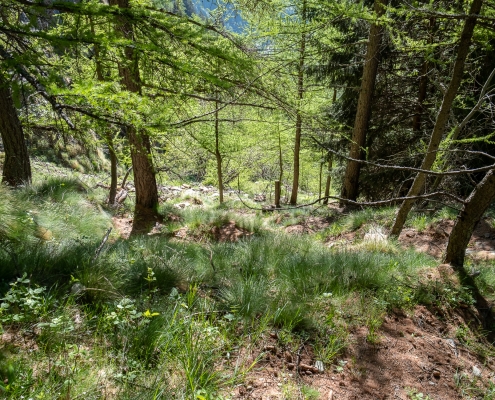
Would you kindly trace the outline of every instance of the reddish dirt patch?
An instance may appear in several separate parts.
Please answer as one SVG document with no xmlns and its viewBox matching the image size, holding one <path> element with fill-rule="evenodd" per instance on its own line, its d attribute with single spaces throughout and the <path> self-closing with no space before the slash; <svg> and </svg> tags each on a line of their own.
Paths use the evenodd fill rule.
<svg viewBox="0 0 495 400">
<path fill-rule="evenodd" d="M 461 391 L 456 385 L 456 376 L 464 375 L 463 381 L 482 393 L 487 390 L 490 381 L 494 375 L 493 361 L 483 362 L 461 344 L 455 337 L 456 326 L 469 322 L 475 310 L 463 311 L 446 322 L 434 315 L 423 306 L 418 306 L 412 315 L 407 316 L 399 312 L 387 317 L 379 332 L 379 344 L 372 344 L 367 341 L 367 328 L 359 328 L 351 333 L 351 344 L 342 357 L 338 368 L 334 366 L 321 373 L 307 368 L 315 365 L 316 360 L 310 347 L 299 348 L 299 353 L 291 352 L 277 345 L 277 341 L 272 333 L 254 356 L 261 356 L 261 360 L 253 372 L 249 374 L 244 385 L 238 387 L 233 395 L 235 399 L 271 400 L 288 398 L 287 391 L 291 384 L 306 385 L 318 390 L 321 399 L 408 399 L 408 393 L 415 391 L 436 400 L 462 399 Z M 481 377 L 475 377 L 476 371 L 473 367 L 481 371 Z M 304 398 L 296 393 L 292 399 Z"/>
<path fill-rule="evenodd" d="M 119 217 L 115 216 L 111 218 L 113 219 L 112 220 L 115 231 L 116 230 L 122 239 L 128 239 L 132 230 L 132 226 L 133 220 L 132 218 Z"/>
<path fill-rule="evenodd" d="M 253 234 L 245 229 L 241 228 L 237 226 L 235 221 L 229 221 L 228 223 L 220 227 L 214 227 L 210 230 L 215 240 L 221 242 L 235 242 L 244 237 L 247 237 Z"/>
<path fill-rule="evenodd" d="M 329 227 L 333 220 L 332 218 L 328 217 L 309 217 L 300 223 L 288 226 L 285 228 L 285 232 L 291 234 L 310 234 L 319 231 L 323 230 L 328 227 Z"/>
<path fill-rule="evenodd" d="M 406 247 L 413 247 L 418 251 L 427 253 L 437 258 L 441 258 L 445 251 L 448 243 L 449 236 L 454 225 L 454 221 L 448 220 L 443 220 L 420 232 L 411 228 L 405 228 L 399 237 L 399 242 Z M 495 231 L 486 220 L 482 220 L 476 228 L 471 238 L 467 252 L 474 258 L 483 259 L 495 259 Z"/>
</svg>

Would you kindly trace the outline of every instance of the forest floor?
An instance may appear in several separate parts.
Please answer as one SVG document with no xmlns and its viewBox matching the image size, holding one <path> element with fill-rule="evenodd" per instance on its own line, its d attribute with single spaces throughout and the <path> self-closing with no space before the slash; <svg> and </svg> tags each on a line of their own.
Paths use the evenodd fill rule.
<svg viewBox="0 0 495 400">
<path fill-rule="evenodd" d="M 414 213 L 397 241 L 386 238 L 395 210 L 391 208 L 347 212 L 334 205 L 264 212 L 256 196 L 227 192 L 227 205 L 218 207 L 216 189 L 201 185 L 160 186 L 162 223 L 155 225 L 145 237 L 131 238 L 133 183 L 127 185 L 129 200 L 119 208 L 104 210 L 105 190 L 89 177 L 77 176 L 77 181 L 64 178 L 41 183 L 11 199 L 34 223 L 30 232 L 15 233 L 31 244 L 25 248 L 18 244 L 17 263 L 24 270 L 13 273 L 10 253 L 0 254 L 0 293 L 3 303 L 0 318 L 0 396 L 11 399 L 192 399 L 196 400 L 357 399 L 495 399 L 495 349 L 487 339 L 481 312 L 475 308 L 468 288 L 463 286 L 450 266 L 440 263 L 456 215 L 448 209 Z M 466 269 L 474 274 L 481 293 L 491 302 L 495 296 L 495 220 L 490 212 L 477 228 L 467 251 Z M 110 225 L 114 228 L 107 243 L 100 241 Z"/>
<path fill-rule="evenodd" d="M 322 399 L 430 399 L 495 398 L 495 359 L 482 352 L 478 354 L 457 339 L 468 326 L 480 326 L 482 318 L 474 307 L 463 304 L 453 311 L 436 307 L 429 309 L 421 304 L 408 311 L 394 310 L 385 317 L 376 334 L 376 340 L 369 341 L 369 328 L 357 327 L 350 332 L 348 346 L 335 365 L 328 369 L 315 367 L 318 360 L 310 345 L 302 345 L 295 351 L 279 344 L 276 330 L 268 333 L 246 359 L 247 364 L 256 362 L 257 367 L 247 376 L 246 381 L 230 394 L 239 399 L 268 400 L 298 398 L 305 395 L 300 387 L 312 387 Z M 420 229 L 409 227 L 405 228 L 398 239 L 400 246 L 428 254 L 440 261 L 446 249 L 450 233 L 455 223 L 450 219 L 441 219 Z M 324 232 L 337 220 L 342 219 L 343 210 L 331 202 L 328 208 L 335 212 L 333 217 L 301 216 L 295 224 L 283 225 L 284 219 L 290 218 L 290 214 L 278 213 L 274 223 L 288 235 L 310 235 Z M 381 243 L 387 240 L 384 229 L 364 223 L 359 229 L 328 236 L 324 241 L 326 246 L 352 250 L 353 246 L 368 241 Z M 495 229 L 484 219 L 476 228 L 470 241 L 467 253 L 469 258 L 476 261 L 495 260 Z M 249 231 L 237 226 L 235 220 L 230 220 L 224 225 L 210 229 L 214 240 L 222 242 L 235 242 L 251 235 Z M 437 268 L 426 272 L 426 278 L 441 285 L 445 279 L 456 280 L 455 273 L 449 265 L 440 264 Z M 194 196 L 195 190 L 188 186 L 172 188 L 176 197 L 192 197 L 193 201 L 177 203 L 176 208 L 193 207 L 203 207 L 203 202 Z M 113 217 L 113 223 L 121 237 L 128 238 L 132 224 L 132 219 Z M 175 239 L 201 242 L 203 237 L 188 233 L 188 227 L 181 227 L 173 233 Z M 201 193 L 209 192 L 214 195 L 218 192 L 213 188 L 195 189 Z M 155 229 L 149 234 L 159 234 L 159 230 Z"/>
</svg>

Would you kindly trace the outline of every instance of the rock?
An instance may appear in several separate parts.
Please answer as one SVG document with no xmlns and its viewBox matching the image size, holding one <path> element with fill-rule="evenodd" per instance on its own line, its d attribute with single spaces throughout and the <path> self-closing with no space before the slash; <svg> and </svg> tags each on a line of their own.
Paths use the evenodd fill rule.
<svg viewBox="0 0 495 400">
<path fill-rule="evenodd" d="M 315 366 L 321 374 L 322 373 L 323 373 L 325 369 L 324 368 L 324 363 L 322 361 L 318 360 L 315 362 Z"/>
<path fill-rule="evenodd" d="M 299 366 L 300 370 L 303 371 L 309 371 L 315 373 L 319 372 L 318 369 L 312 366 L 307 364 L 301 363 Z"/>
<path fill-rule="evenodd" d="M 276 348 L 277 347 L 273 346 L 269 345 L 271 346 L 265 346 L 263 349 L 263 351 L 267 352 L 271 352 L 271 353 L 275 354 L 277 353 Z"/>
<path fill-rule="evenodd" d="M 293 359 L 291 353 L 287 351 L 284 354 L 285 359 L 287 363 L 292 363 Z"/>
<path fill-rule="evenodd" d="M 76 295 L 81 293 L 82 292 L 87 288 L 79 282 L 77 282 L 73 284 L 70 291 L 71 291 L 71 294 Z"/>
<path fill-rule="evenodd" d="M 385 242 L 387 241 L 387 237 L 383 232 L 382 228 L 378 226 L 374 226 L 370 228 L 370 229 L 364 236 L 363 241 L 366 242 L 375 242 L 373 243 Z"/>
<path fill-rule="evenodd" d="M 330 390 L 328 393 L 327 400 L 334 400 L 334 394 L 333 390 Z"/>
<path fill-rule="evenodd" d="M 475 377 L 481 377 L 482 373 L 480 369 L 476 366 L 473 366 L 472 368 L 472 372 Z"/>
<path fill-rule="evenodd" d="M 287 369 L 289 370 L 293 370 L 295 368 L 295 364 L 291 363 L 288 363 L 287 365 Z"/>
<path fill-rule="evenodd" d="M 433 377 L 436 379 L 440 379 L 441 375 L 440 371 L 436 370 L 434 371 L 433 372 Z"/>
</svg>

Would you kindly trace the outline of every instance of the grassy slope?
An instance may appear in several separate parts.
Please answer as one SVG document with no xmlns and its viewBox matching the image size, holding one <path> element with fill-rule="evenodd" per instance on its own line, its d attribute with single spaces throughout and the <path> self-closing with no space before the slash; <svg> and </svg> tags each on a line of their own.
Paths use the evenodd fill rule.
<svg viewBox="0 0 495 400">
<path fill-rule="evenodd" d="M 179 211 L 168 206 L 161 211 L 177 214 L 182 219 L 170 226 L 188 225 L 192 237 L 201 238 L 201 243 L 172 240 L 168 234 L 173 228 L 163 227 L 164 234 L 124 240 L 114 233 L 96 259 L 95 253 L 108 227 L 112 225 L 110 212 L 101 208 L 105 194 L 102 189 L 92 190 L 93 182 L 80 176 L 72 178 L 52 178 L 14 192 L 2 189 L 0 204 L 0 297 L 2 301 L 0 319 L 5 339 L 0 344 L 0 395 L 6 398 L 69 399 L 117 398 L 122 399 L 227 399 L 232 388 L 255 366 L 249 356 L 264 335 L 276 329 L 283 345 L 297 349 L 303 342 L 311 345 L 316 357 L 328 366 L 336 362 L 348 343 L 349 329 L 366 326 L 370 343 L 380 341 L 379 328 L 384 316 L 393 309 L 411 310 L 416 304 L 439 305 L 452 308 L 473 302 L 467 290 L 452 282 L 438 285 L 422 278 L 437 262 L 429 256 L 400 248 L 396 243 L 362 243 L 353 247 L 329 249 L 322 241 L 325 237 L 377 224 L 385 225 L 390 222 L 393 210 L 363 211 L 336 219 L 325 231 L 305 236 L 288 235 L 275 222 L 277 215 L 243 214 L 210 205 L 207 209 Z M 236 243 L 218 243 L 210 240 L 210 229 L 233 219 L 255 234 Z M 488 294 L 495 279 L 495 266 L 487 265 L 480 277 L 480 286 Z M 301 210 L 285 213 L 286 224 L 296 222 L 309 213 Z M 422 216 L 412 221 L 419 226 L 426 223 Z"/>
</svg>

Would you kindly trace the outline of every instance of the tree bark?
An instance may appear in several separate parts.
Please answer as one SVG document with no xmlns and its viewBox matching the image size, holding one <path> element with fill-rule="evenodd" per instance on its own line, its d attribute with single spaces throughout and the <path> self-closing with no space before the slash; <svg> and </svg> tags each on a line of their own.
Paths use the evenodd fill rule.
<svg viewBox="0 0 495 400">
<path fill-rule="evenodd" d="M 296 205 L 297 201 L 299 185 L 300 169 L 300 151 L 302 127 L 302 117 L 300 108 L 304 95 L 304 72 L 306 44 L 306 32 L 301 33 L 301 39 L 299 51 L 299 62 L 297 71 L 298 75 L 297 92 L 297 102 L 298 100 L 296 116 L 295 137 L 294 147 L 293 174 L 293 180 L 290 201 L 290 205 Z M 306 1 L 303 1 L 302 16 L 304 23 L 306 19 Z"/>
<path fill-rule="evenodd" d="M 219 118 L 218 113 L 219 115 L 218 108 L 219 104 L 217 100 L 215 103 L 216 110 L 215 113 L 215 154 L 217 170 L 218 187 L 219 193 L 219 201 L 221 205 L 224 201 L 223 181 L 222 162 L 222 156 L 220 151 L 219 138 Z"/>
<path fill-rule="evenodd" d="M 378 68 L 380 47 L 383 34 L 383 28 L 378 24 L 372 24 L 370 30 L 359 96 L 354 126 L 351 141 L 349 157 L 355 159 L 362 159 L 363 154 L 362 150 L 366 140 L 366 135 L 371 112 L 371 106 Z M 355 161 L 348 161 L 346 169 L 341 197 L 345 199 L 356 201 L 358 194 L 358 188 L 360 169 L 360 163 Z M 374 10 L 377 17 L 381 17 L 384 13 L 388 0 L 375 0 L 374 6 Z M 345 206 L 346 202 L 341 202 L 341 206 Z"/>
<path fill-rule="evenodd" d="M 483 4 L 483 0 L 473 0 L 470 10 L 464 25 L 460 40 L 456 59 L 450 84 L 445 93 L 441 107 L 437 116 L 435 124 L 426 154 L 420 168 L 424 170 L 430 170 L 435 160 L 442 138 L 445 133 L 447 124 L 452 106 L 462 80 L 465 62 L 468 54 L 472 36 L 477 21 L 477 17 Z M 401 205 L 391 231 L 391 236 L 399 236 L 409 212 L 414 204 L 414 200 L 405 200 Z M 418 173 L 409 191 L 407 196 L 417 196 L 423 188 L 427 177 L 426 173 Z"/>
<path fill-rule="evenodd" d="M 490 170 L 483 179 L 473 190 L 462 209 L 457 218 L 453 229 L 450 235 L 446 253 L 445 262 L 459 268 L 463 266 L 466 249 L 473 232 L 476 226 L 487 209 L 491 204 L 495 198 L 495 177 L 494 170 Z"/>
<path fill-rule="evenodd" d="M 117 168 L 117 158 L 116 153 L 114 147 L 113 139 L 110 133 L 106 131 L 106 138 L 108 146 L 111 164 L 110 168 L 111 172 L 111 180 L 109 194 L 108 205 L 114 205 L 116 197 L 117 191 L 117 181 L 118 177 Z"/>
<path fill-rule="evenodd" d="M 4 148 L 5 156 L 2 175 L 2 182 L 12 186 L 16 186 L 31 183 L 31 169 L 29 156 L 23 130 L 13 100 L 10 88 L 7 81 L 0 72 L 0 132 Z"/>
<path fill-rule="evenodd" d="M 107 128 L 103 134 L 106 141 L 109 151 L 110 161 L 110 172 L 111 178 L 108 202 L 110 206 L 114 205 L 116 201 L 118 172 L 117 167 L 118 159 L 115 150 L 112 135 Z M 95 63 L 97 80 L 101 82 L 105 81 L 104 73 L 103 72 L 103 68 L 100 57 L 100 47 L 97 42 L 94 46 Z M 93 20 L 90 16 L 89 18 L 91 33 L 95 36 L 95 32 Z"/>
<path fill-rule="evenodd" d="M 134 126 L 127 126 L 127 134 L 129 142 L 134 178 L 135 191 L 136 196 L 133 229 L 131 233 L 137 233 L 148 228 L 149 223 L 157 217 L 158 193 L 155 172 L 153 165 L 151 151 L 151 142 L 149 136 L 143 132 L 138 132 Z M 124 61 L 119 63 L 119 73 L 122 85 L 129 91 L 135 93 L 141 94 L 141 84 L 137 53 L 133 47 L 129 46 L 124 49 Z M 132 24 L 123 17 L 117 17 L 116 31 L 126 39 L 130 40 L 134 40 L 134 32 Z M 109 5 L 116 5 L 121 8 L 129 8 L 129 0 L 110 0 Z"/>
<path fill-rule="evenodd" d="M 333 158 L 333 154 L 329 152 L 328 159 L 328 166 L 326 184 L 325 188 L 323 204 L 326 205 L 328 204 L 328 196 L 330 195 L 331 179 L 331 175 Z"/>
<path fill-rule="evenodd" d="M 417 105 L 415 109 L 415 113 L 413 117 L 413 122 L 412 127 L 414 132 L 418 132 L 421 130 L 422 118 L 424 111 L 424 103 L 426 99 L 427 94 L 428 82 L 428 72 L 430 65 L 427 59 L 425 59 L 422 66 L 421 75 L 419 79 L 419 85 Z M 430 31 L 433 32 L 435 25 L 435 18 L 430 18 Z M 430 35 L 429 43 L 432 44 L 433 42 L 432 40 L 433 34 Z"/>
</svg>

